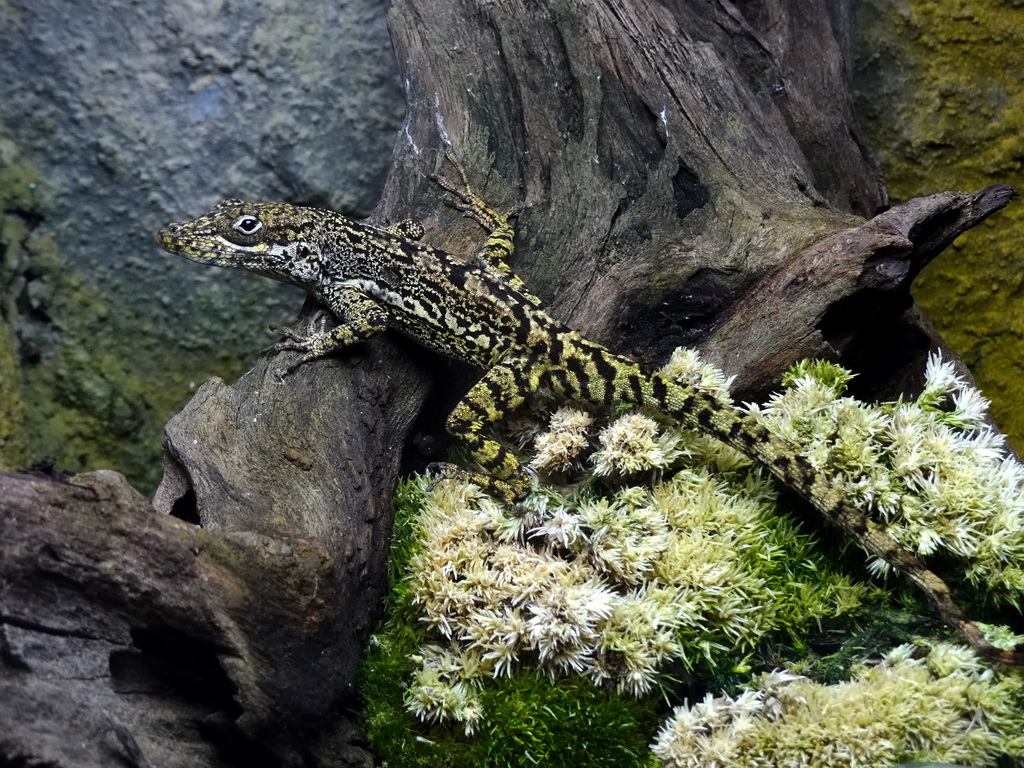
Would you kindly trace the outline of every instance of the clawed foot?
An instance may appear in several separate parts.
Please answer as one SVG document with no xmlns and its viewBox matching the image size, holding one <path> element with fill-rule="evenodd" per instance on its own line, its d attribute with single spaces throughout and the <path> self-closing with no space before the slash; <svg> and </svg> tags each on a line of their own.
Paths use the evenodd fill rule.
<svg viewBox="0 0 1024 768">
<path fill-rule="evenodd" d="M 521 478 L 506 480 L 498 479 L 491 476 L 470 471 L 448 462 L 434 462 L 427 466 L 427 473 L 435 476 L 426 488 L 428 492 L 434 489 L 440 481 L 447 479 L 455 479 L 476 485 L 487 494 L 509 506 L 514 506 L 526 496 L 531 489 L 529 478 L 524 472 Z"/>
<path fill-rule="evenodd" d="M 475 220 L 488 231 L 492 231 L 506 223 L 508 219 L 519 214 L 525 206 L 516 206 L 505 214 L 500 214 L 492 210 L 471 188 L 467 175 L 450 146 L 445 148 L 445 157 L 455 170 L 457 182 L 439 174 L 430 175 L 431 179 L 454 199 L 446 201 L 453 207 L 463 212 L 466 216 Z"/>
<path fill-rule="evenodd" d="M 325 355 L 334 347 L 328 343 L 329 332 L 321 330 L 311 330 L 315 328 L 323 328 L 326 324 L 328 317 L 327 313 L 320 312 L 316 314 L 310 324 L 310 332 L 303 334 L 289 327 L 280 327 L 270 326 L 270 330 L 279 334 L 287 339 L 270 345 L 263 349 L 261 354 L 265 356 L 271 356 L 281 352 L 299 352 L 304 353 L 297 360 L 284 369 L 281 373 L 282 378 L 286 377 L 302 365 Z"/>
</svg>

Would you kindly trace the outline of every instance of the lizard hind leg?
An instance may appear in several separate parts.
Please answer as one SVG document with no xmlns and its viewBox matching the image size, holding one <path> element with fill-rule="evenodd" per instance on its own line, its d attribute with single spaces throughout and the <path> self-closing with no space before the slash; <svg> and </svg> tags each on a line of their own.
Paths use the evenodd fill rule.
<svg viewBox="0 0 1024 768">
<path fill-rule="evenodd" d="M 454 408 L 446 423 L 447 431 L 466 445 L 485 472 L 476 472 L 445 462 L 431 464 L 428 469 L 438 475 L 439 479 L 452 478 L 474 483 L 487 493 L 508 504 L 513 504 L 523 499 L 531 489 L 531 478 L 512 451 L 483 433 L 485 429 L 519 407 L 540 384 L 543 366 L 531 357 L 517 357 L 504 360 L 488 371 Z"/>
<path fill-rule="evenodd" d="M 514 230 L 508 219 L 519 213 L 519 206 L 504 214 L 498 213 L 485 203 L 471 188 L 466 174 L 452 149 L 447 147 L 444 155 L 456 171 L 457 182 L 438 174 L 431 176 L 432 180 L 451 196 L 450 204 L 478 223 L 489 232 L 489 236 L 481 248 L 476 252 L 475 257 L 486 265 L 532 304 L 539 306 L 541 301 L 528 292 L 523 282 L 513 271 L 509 264 L 514 248 Z"/>
<path fill-rule="evenodd" d="M 511 227 L 508 222 L 508 218 L 515 213 L 517 209 L 507 214 L 501 214 L 493 210 L 474 192 L 469 183 L 467 175 L 456 155 L 450 146 L 445 148 L 445 157 L 455 170 L 457 182 L 439 174 L 429 177 L 453 198 L 449 204 L 461 211 L 468 217 L 473 219 L 489 232 L 494 232 L 504 227 L 508 228 L 511 234 Z"/>
</svg>

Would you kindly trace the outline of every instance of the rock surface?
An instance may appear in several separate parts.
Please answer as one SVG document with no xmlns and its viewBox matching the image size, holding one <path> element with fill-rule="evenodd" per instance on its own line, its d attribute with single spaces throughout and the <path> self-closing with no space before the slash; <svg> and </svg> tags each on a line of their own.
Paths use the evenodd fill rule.
<svg viewBox="0 0 1024 768">
<path fill-rule="evenodd" d="M 973 189 L 995 184 L 1009 184 L 1024 190 L 1021 144 L 1024 119 L 1024 4 L 1002 0 L 954 0 L 944 3 L 916 0 L 859 0 L 855 3 L 856 105 L 870 148 L 879 157 L 891 195 L 896 203 L 946 188 Z M 993 401 L 992 413 L 1019 452 L 1024 446 L 1024 350 L 1024 275 L 1020 268 L 1020 244 L 1024 236 L 1024 206 L 1013 205 L 988 225 L 970 231 L 921 274 L 913 294 L 948 342 L 970 367 L 985 395 Z"/>
<path fill-rule="evenodd" d="M 0 382 L 11 382 L 11 404 L 0 415 L 0 436 L 28 435 L 0 443 L 0 466 L 14 467 L 48 453 L 73 470 L 114 465 L 150 491 L 158 478 L 159 429 L 190 395 L 192 387 L 213 375 L 234 378 L 272 338 L 265 327 L 292 321 L 302 301 L 297 292 L 256 278 L 200 269 L 161 252 L 153 235 L 165 222 L 199 214 L 227 196 L 331 206 L 364 217 L 375 203 L 404 108 L 381 0 L 293 4 L 191 0 L 182 3 L 14 0 L 0 4 L 0 205 L 6 213 L 0 245 L 0 307 Z"/>
</svg>

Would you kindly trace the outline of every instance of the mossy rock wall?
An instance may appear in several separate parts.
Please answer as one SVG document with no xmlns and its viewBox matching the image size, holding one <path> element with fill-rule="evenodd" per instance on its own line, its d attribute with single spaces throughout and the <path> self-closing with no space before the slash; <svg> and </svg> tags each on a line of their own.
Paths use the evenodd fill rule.
<svg viewBox="0 0 1024 768">
<path fill-rule="evenodd" d="M 291 323 L 302 303 L 302 292 L 250 275 L 201 268 L 162 252 L 154 234 L 166 222 L 199 215 L 223 198 L 281 199 L 366 215 L 374 205 L 405 108 L 386 27 L 384 0 L 359 0 L 349 3 L 269 4 L 246 0 L 240 2 L 111 4 L 98 1 L 13 0 L 0 6 L 0 468 L 14 468 L 49 454 L 68 470 L 116 467 L 142 488 L 151 489 L 159 477 L 161 427 L 203 381 L 215 375 L 234 380 L 274 338 L 266 326 Z"/>
<path fill-rule="evenodd" d="M 115 465 L 145 487 L 156 481 L 160 427 L 211 374 L 234 378 L 270 339 L 264 328 L 291 320 L 302 296 L 256 277 L 197 268 L 161 253 L 151 238 L 161 224 L 203 211 L 224 196 L 281 198 L 363 214 L 372 206 L 404 109 L 380 0 L 361 0 L 341 6 L 291 4 L 286 10 L 253 2 L 163 5 L 149 0 L 117 8 L 104 3 L 13 0 L 0 8 L 0 340 L 0 467 L 15 467 L 48 453 L 73 470 Z M 1020 164 L 1024 155 L 1024 4 L 1017 0 L 861 0 L 857 1 L 859 107 L 873 149 L 880 157 L 894 202 L 948 188 L 973 189 L 997 182 L 1024 186 Z M 1024 279 L 1017 263 L 1024 208 L 1014 207 L 967 235 L 922 275 L 915 295 L 973 369 L 1018 449 L 1024 446 L 1024 413 L 1014 407 L 1024 385 Z"/>
<path fill-rule="evenodd" d="M 976 190 L 991 184 L 1010 184 L 1024 192 L 1024 3 L 1019 0 L 857 0 L 856 10 L 858 109 L 873 151 L 878 154 L 893 203 L 947 189 Z M 985 394 L 993 400 L 993 414 L 1018 451 L 1024 450 L 1024 413 L 1018 405 L 1024 398 L 1024 272 L 1020 268 L 1024 226 L 1024 205 L 1011 205 L 1002 213 L 962 237 L 920 275 L 913 294 L 953 348 L 968 362 Z"/>
</svg>

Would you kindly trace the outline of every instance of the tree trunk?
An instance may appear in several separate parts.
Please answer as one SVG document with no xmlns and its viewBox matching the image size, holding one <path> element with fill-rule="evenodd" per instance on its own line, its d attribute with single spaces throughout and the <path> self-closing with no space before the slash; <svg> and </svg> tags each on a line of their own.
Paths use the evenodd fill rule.
<svg viewBox="0 0 1024 768">
<path fill-rule="evenodd" d="M 395 0 L 391 33 L 407 87 L 408 111 L 376 220 L 420 219 L 430 244 L 469 255 L 482 240 L 481 229 L 445 205 L 426 177 L 442 167 L 442 142 L 451 142 L 481 195 L 499 210 L 526 203 L 517 224 L 515 269 L 557 316 L 595 340 L 654 365 L 678 345 L 694 345 L 737 380 L 737 397 L 755 397 L 775 387 L 784 368 L 802 357 L 828 357 L 861 371 L 861 396 L 890 396 L 914 389 L 927 351 L 943 345 L 910 300 L 909 283 L 954 237 L 1010 202 L 1007 186 L 917 199 L 864 221 L 887 205 L 876 166 L 859 141 L 851 110 L 848 4 L 813 0 L 670 2 Z M 265 357 L 233 386 L 211 380 L 166 428 L 166 475 L 152 508 L 114 476 L 94 473 L 67 484 L 15 475 L 0 475 L 4 679 L 0 715 L 13 726 L 0 739 L 0 755 L 17 764 L 108 765 L 113 753 L 132 765 L 370 765 L 346 718 L 359 650 L 378 615 L 385 584 L 391 501 L 404 443 L 429 385 L 463 391 L 462 374 L 400 340 L 383 338 L 280 379 L 281 358 Z"/>
</svg>

